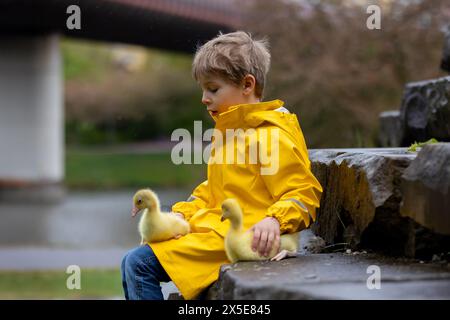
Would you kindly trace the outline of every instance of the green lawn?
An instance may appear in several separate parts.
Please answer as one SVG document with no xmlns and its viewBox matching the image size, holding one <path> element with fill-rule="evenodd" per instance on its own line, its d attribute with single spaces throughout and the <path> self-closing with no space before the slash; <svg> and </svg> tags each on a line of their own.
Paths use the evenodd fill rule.
<svg viewBox="0 0 450 320">
<path fill-rule="evenodd" d="M 104 299 L 114 297 L 123 297 L 120 270 L 87 270 L 83 269 L 81 272 L 81 290 L 76 289 L 72 290 L 67 289 L 66 282 L 70 274 L 67 274 L 63 271 L 36 271 L 30 272 L 0 271 L 0 300 L 3 299 Z"/>
<path fill-rule="evenodd" d="M 171 161 L 170 152 L 149 154 L 122 154 L 75 150 L 68 149 L 66 152 L 66 184 L 69 188 L 98 189 L 154 187 L 187 187 L 191 188 L 202 181 L 206 178 L 206 165 L 191 165 L 187 164 L 176 165 Z"/>
</svg>

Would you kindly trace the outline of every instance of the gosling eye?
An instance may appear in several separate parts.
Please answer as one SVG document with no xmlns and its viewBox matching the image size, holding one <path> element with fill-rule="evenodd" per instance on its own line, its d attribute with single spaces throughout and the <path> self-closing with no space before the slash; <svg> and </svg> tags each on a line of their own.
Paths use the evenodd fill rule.
<svg viewBox="0 0 450 320">
<path fill-rule="evenodd" d="M 138 199 L 137 202 L 139 204 L 143 203 L 142 202 L 142 199 Z"/>
</svg>

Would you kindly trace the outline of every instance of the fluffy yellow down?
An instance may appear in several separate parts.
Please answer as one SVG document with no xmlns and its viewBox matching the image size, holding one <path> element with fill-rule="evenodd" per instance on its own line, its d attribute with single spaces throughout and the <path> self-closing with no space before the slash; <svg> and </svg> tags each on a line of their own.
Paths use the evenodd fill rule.
<svg viewBox="0 0 450 320">
<path fill-rule="evenodd" d="M 190 232 L 190 227 L 188 222 L 172 214 L 161 212 L 159 200 L 156 193 L 148 189 L 144 189 L 138 191 L 133 198 L 134 210 L 132 211 L 144 210 L 143 214 L 138 225 L 138 229 L 142 239 L 141 244 L 148 242 L 150 243 L 163 241 L 174 238 L 178 238 Z"/>
<path fill-rule="evenodd" d="M 281 242 L 280 249 L 283 254 L 279 256 L 280 259 L 277 256 L 276 248 L 272 248 L 272 249 L 268 256 L 260 256 L 258 252 L 253 251 L 251 247 L 253 236 L 253 232 L 250 230 L 244 230 L 243 225 L 243 214 L 238 202 L 234 199 L 226 199 L 222 205 L 222 221 L 229 219 L 231 223 L 231 226 L 225 238 L 225 248 L 228 259 L 232 262 L 240 261 L 263 260 L 271 259 L 280 260 L 286 256 L 295 256 L 298 248 L 299 232 L 289 234 L 285 234 L 280 237 Z"/>
</svg>

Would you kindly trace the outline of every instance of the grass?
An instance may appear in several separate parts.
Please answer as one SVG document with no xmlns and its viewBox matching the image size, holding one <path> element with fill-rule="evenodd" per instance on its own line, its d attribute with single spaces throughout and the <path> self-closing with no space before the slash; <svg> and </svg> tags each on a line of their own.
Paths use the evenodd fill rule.
<svg viewBox="0 0 450 320">
<path fill-rule="evenodd" d="M 101 299 L 113 297 L 123 297 L 120 270 L 113 270 L 81 269 L 81 289 L 68 290 L 66 284 L 67 280 L 70 275 L 65 273 L 65 271 L 32 271 L 27 272 L 7 271 L 0 272 L 0 300 L 9 299 Z"/>
<path fill-rule="evenodd" d="M 170 152 L 146 154 L 123 154 L 79 151 L 69 149 L 66 153 L 66 185 L 70 188 L 81 189 L 109 189 L 120 188 L 159 187 L 166 188 L 187 187 L 191 188 L 202 181 L 206 178 L 206 165 L 176 165 L 171 161 Z"/>
</svg>

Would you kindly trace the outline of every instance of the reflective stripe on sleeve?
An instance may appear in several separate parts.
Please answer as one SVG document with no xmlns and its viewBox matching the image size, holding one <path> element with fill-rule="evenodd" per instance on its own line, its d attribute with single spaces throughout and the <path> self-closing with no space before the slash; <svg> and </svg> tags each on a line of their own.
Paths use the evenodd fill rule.
<svg viewBox="0 0 450 320">
<path fill-rule="evenodd" d="M 303 202 L 302 202 L 298 200 L 293 198 L 288 198 L 290 199 L 286 199 L 283 201 L 291 201 L 299 205 L 302 209 L 308 213 L 310 220 L 310 222 L 313 222 L 314 220 L 309 211 Z"/>
<path fill-rule="evenodd" d="M 190 202 L 196 200 L 194 199 L 198 199 L 198 198 L 192 195 L 186 200 L 186 202 Z"/>
</svg>

